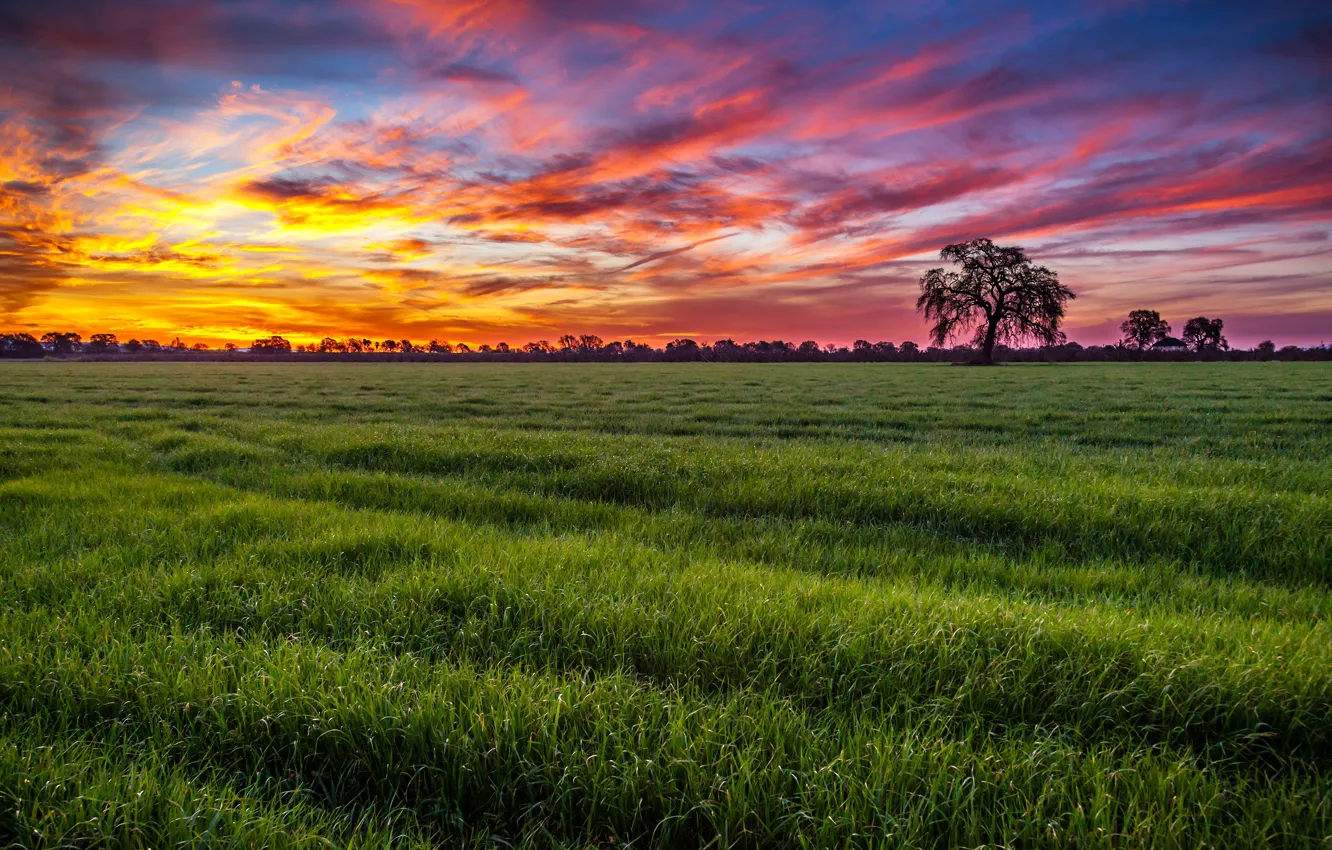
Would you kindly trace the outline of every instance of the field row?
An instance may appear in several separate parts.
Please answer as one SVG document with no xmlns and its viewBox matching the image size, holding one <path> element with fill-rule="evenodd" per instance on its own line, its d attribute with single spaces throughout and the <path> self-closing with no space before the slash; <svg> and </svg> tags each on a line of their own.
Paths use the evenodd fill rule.
<svg viewBox="0 0 1332 850">
<path fill-rule="evenodd" d="M 319 407 L 271 405 L 295 381 L 335 397 L 368 379 L 330 367 L 241 373 L 267 390 L 222 406 L 154 401 L 133 408 L 72 387 L 94 373 L 71 373 L 0 417 L 0 835 L 18 845 L 160 846 L 180 842 L 243 846 L 387 845 L 656 846 L 1322 846 L 1332 833 L 1332 644 L 1328 630 L 1332 503 L 1318 457 L 1325 436 L 1311 424 L 1293 428 L 1289 454 L 1250 445 L 1216 454 L 1199 447 L 1244 423 L 1126 449 L 1053 438 L 1036 425 L 1013 440 L 782 438 L 774 434 L 666 436 L 630 417 L 616 434 L 571 412 L 548 428 L 501 427 L 495 420 L 377 422 Z M 105 393 L 166 396 L 162 379 L 200 380 L 156 367 L 99 381 Z M 383 379 L 420 413 L 435 382 L 463 380 L 422 366 Z M 648 369 L 638 393 L 678 394 L 696 371 Z M 974 370 L 935 370 L 926 378 L 968 393 Z M 577 392 L 557 370 L 530 405 Z M 1303 388 L 1308 423 L 1328 414 L 1317 382 Z M 1235 415 L 1274 410 L 1257 392 Z M 711 391 L 742 390 L 743 370 Z"/>
</svg>

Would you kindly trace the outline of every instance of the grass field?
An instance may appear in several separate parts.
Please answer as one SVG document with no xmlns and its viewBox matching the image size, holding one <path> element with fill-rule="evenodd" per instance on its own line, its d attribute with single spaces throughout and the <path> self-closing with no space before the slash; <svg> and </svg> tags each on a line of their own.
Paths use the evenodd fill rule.
<svg viewBox="0 0 1332 850">
<path fill-rule="evenodd" d="M 1043 366 L 738 365 L 130 364 L 0 363 L 0 845 L 148 847 L 445 846 L 1332 847 L 1332 366 L 1288 363 Z"/>
</svg>

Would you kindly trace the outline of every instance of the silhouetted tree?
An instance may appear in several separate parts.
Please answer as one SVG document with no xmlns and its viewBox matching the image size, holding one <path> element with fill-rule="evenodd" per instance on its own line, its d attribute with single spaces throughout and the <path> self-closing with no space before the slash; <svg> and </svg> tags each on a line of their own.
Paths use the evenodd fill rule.
<svg viewBox="0 0 1332 850">
<path fill-rule="evenodd" d="M 228 342 L 223 345 L 223 350 L 229 352 L 233 352 L 238 348 L 234 343 Z"/>
<path fill-rule="evenodd" d="M 191 346 L 191 350 L 196 351 L 205 351 L 209 350 L 208 344 L 201 342 L 196 342 Z"/>
<path fill-rule="evenodd" d="M 992 363 L 995 342 L 1019 343 L 1026 339 L 1035 339 L 1048 346 L 1061 342 L 1065 338 L 1060 330 L 1065 303 L 1076 295 L 1058 281 L 1057 274 L 1046 267 L 1033 264 L 1020 247 L 1001 247 L 983 238 L 946 246 L 941 252 L 940 258 L 960 266 L 960 272 L 937 268 L 929 270 L 920 280 L 921 292 L 917 306 L 933 324 L 931 338 L 941 347 L 950 336 L 974 329 L 973 343 L 979 347 L 979 363 Z"/>
<path fill-rule="evenodd" d="M 600 350 L 604 341 L 598 336 L 593 334 L 581 334 L 578 339 L 577 347 L 580 351 L 593 352 Z"/>
<path fill-rule="evenodd" d="M 559 337 L 558 342 L 561 350 L 566 351 L 570 351 L 575 350 L 578 346 L 578 338 L 571 334 L 564 334 Z"/>
<path fill-rule="evenodd" d="M 472 349 L 465 343 L 461 342 L 456 345 L 455 350 L 459 353 L 469 353 Z"/>
<path fill-rule="evenodd" d="M 1124 343 L 1140 350 L 1147 349 L 1170 334 L 1171 326 L 1162 319 L 1158 311 L 1152 310 L 1140 309 L 1131 311 L 1126 319 L 1120 326 Z"/>
<path fill-rule="evenodd" d="M 187 344 L 177 335 L 170 344 L 170 348 L 177 351 L 183 351 L 188 349 Z"/>
<path fill-rule="evenodd" d="M 250 347 L 252 351 L 271 353 L 289 353 L 293 350 L 291 343 L 279 335 L 275 335 L 268 338 L 255 340 Z"/>
<path fill-rule="evenodd" d="M 1196 351 L 1206 351 L 1225 350 L 1229 348 L 1228 342 L 1222 334 L 1223 326 L 1223 320 L 1219 318 L 1215 319 L 1209 319 L 1205 317 L 1196 317 L 1186 322 L 1183 333 L 1183 342 Z"/>
<path fill-rule="evenodd" d="M 495 348 L 497 352 L 504 353 L 509 353 L 511 349 L 508 343 L 502 341 L 497 344 Z"/>
<path fill-rule="evenodd" d="M 41 343 L 48 345 L 53 353 L 60 354 L 72 354 L 80 349 L 82 339 L 80 334 L 72 332 L 47 332 L 41 339 Z"/>
<path fill-rule="evenodd" d="M 0 335 L 0 354 L 11 357 L 32 358 L 39 358 L 45 355 L 45 351 L 38 339 L 25 332 L 11 332 Z"/>
<path fill-rule="evenodd" d="M 398 348 L 399 344 L 397 340 L 387 339 L 379 343 L 380 350 L 390 352 L 395 352 Z"/>
<path fill-rule="evenodd" d="M 433 353 L 451 353 L 453 350 L 453 346 L 447 342 L 434 339 L 428 344 L 428 350 Z"/>
<path fill-rule="evenodd" d="M 95 352 L 104 352 L 114 350 L 118 348 L 118 339 L 115 334 L 107 333 L 99 333 L 91 335 L 87 344 L 87 350 Z"/>
<path fill-rule="evenodd" d="M 1265 340 L 1257 345 L 1255 350 L 1263 360 L 1268 360 L 1276 353 L 1276 347 L 1273 341 L 1269 340 Z"/>
<path fill-rule="evenodd" d="M 144 339 L 141 344 L 144 350 L 154 352 L 159 351 L 162 347 L 160 343 L 153 339 Z"/>
</svg>

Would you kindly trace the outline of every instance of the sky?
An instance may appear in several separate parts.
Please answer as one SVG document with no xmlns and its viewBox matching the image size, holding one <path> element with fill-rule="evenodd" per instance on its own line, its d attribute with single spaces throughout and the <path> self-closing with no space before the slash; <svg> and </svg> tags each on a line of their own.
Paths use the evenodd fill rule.
<svg viewBox="0 0 1332 850">
<path fill-rule="evenodd" d="M 1083 345 L 1113 342 L 1129 309 L 1158 309 L 1179 334 L 1188 317 L 1222 316 L 1232 345 L 1332 343 L 1332 4 L 1293 1 L 1115 0 L 794 3 L 781 0 L 315 0 L 0 0 L 0 330 L 66 330 L 215 343 L 279 334 L 303 343 L 326 335 L 517 344 L 572 332 L 658 343 L 675 338 L 925 342 L 925 324 L 914 311 L 919 279 L 945 244 L 982 236 L 1023 247 L 1077 293 L 1064 326 Z"/>
</svg>

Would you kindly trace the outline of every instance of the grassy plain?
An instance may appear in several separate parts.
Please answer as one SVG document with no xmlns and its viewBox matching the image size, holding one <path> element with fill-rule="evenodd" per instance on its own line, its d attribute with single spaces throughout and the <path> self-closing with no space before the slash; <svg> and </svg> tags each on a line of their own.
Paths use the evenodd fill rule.
<svg viewBox="0 0 1332 850">
<path fill-rule="evenodd" d="M 593 846 L 1332 847 L 1332 368 L 1327 364 L 1098 364 L 975 369 L 881 365 L 0 364 L 0 845 L 52 847 Z"/>
</svg>

